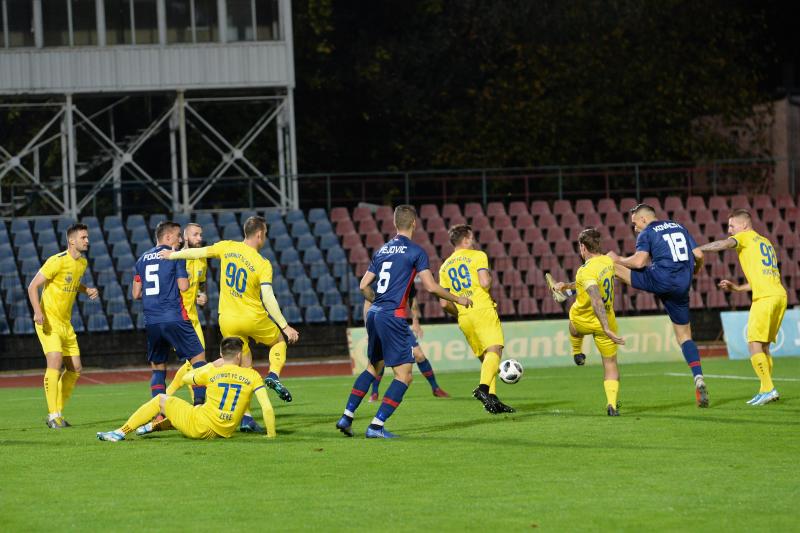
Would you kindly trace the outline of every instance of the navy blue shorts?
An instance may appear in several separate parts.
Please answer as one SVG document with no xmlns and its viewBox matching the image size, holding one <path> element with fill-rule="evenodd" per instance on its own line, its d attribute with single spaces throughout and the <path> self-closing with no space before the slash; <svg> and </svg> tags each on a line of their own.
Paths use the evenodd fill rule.
<svg viewBox="0 0 800 533">
<path fill-rule="evenodd" d="M 379 361 L 383 360 L 386 366 L 391 367 L 414 362 L 412 348 L 414 337 L 406 320 L 387 313 L 368 312 L 366 325 L 368 338 L 368 358 L 373 365 Z"/>
<path fill-rule="evenodd" d="M 147 343 L 147 353 L 148 361 L 152 363 L 166 363 L 172 346 L 181 362 L 203 353 L 204 349 L 190 321 L 176 321 L 146 325 Z"/>
<path fill-rule="evenodd" d="M 631 284 L 634 288 L 652 293 L 662 302 L 673 324 L 682 325 L 689 324 L 690 320 L 689 295 L 691 284 L 691 277 L 687 283 L 683 280 L 684 276 L 656 269 L 652 267 L 648 267 L 642 270 L 631 270 Z"/>
</svg>

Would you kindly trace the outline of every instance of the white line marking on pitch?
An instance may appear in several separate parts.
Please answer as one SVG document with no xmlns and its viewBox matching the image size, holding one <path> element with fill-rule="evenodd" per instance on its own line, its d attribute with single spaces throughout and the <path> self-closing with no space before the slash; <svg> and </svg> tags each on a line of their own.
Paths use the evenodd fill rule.
<svg viewBox="0 0 800 533">
<path fill-rule="evenodd" d="M 744 380 L 757 381 L 760 379 L 758 377 L 727 375 L 705 374 L 704 373 L 704 377 L 718 379 Z M 772 378 L 773 381 L 800 382 L 800 379 L 796 378 Z M 677 377 L 691 377 L 691 374 L 685 373 L 665 373 L 664 375 L 668 376 Z"/>
</svg>

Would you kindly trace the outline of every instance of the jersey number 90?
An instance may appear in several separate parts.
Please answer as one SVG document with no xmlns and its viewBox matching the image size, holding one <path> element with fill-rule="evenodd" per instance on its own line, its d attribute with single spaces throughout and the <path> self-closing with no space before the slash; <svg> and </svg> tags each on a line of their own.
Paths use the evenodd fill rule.
<svg viewBox="0 0 800 533">
<path fill-rule="evenodd" d="M 239 268 L 233 263 L 228 263 L 225 273 L 227 286 L 232 288 L 241 294 L 245 291 L 247 282 L 247 271 L 243 268 Z"/>
</svg>

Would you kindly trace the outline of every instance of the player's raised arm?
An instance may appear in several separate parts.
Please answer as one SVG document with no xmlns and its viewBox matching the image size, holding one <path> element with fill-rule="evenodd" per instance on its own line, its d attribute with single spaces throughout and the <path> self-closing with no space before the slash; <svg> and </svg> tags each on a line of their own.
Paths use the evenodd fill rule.
<svg viewBox="0 0 800 533">
<path fill-rule="evenodd" d="M 730 237 L 720 240 L 714 241 L 710 243 L 700 246 L 699 249 L 702 252 L 718 252 L 730 249 L 736 248 L 738 244 L 735 238 Z"/>
<path fill-rule="evenodd" d="M 607 255 L 613 259 L 618 264 L 627 268 L 636 270 L 644 268 L 650 262 L 650 254 L 646 251 L 640 250 L 635 252 L 632 256 L 626 257 L 622 257 L 613 252 L 609 252 Z"/>
<path fill-rule="evenodd" d="M 701 251 L 699 247 L 692 248 L 692 250 L 695 260 L 694 275 L 697 275 L 702 269 L 704 265 L 704 255 L 702 251 Z"/>
<path fill-rule="evenodd" d="M 277 436 L 276 431 L 275 417 L 274 410 L 267 395 L 266 387 L 262 385 L 255 389 L 254 394 L 262 410 L 263 422 L 266 429 L 266 438 L 274 438 Z"/>
<path fill-rule="evenodd" d="M 196 248 L 187 248 L 177 251 L 168 249 L 162 250 L 158 254 L 160 258 L 171 260 L 187 259 L 216 258 L 220 256 L 213 250 L 215 246 L 211 246 Z"/>
<path fill-rule="evenodd" d="M 433 277 L 429 269 L 427 269 L 420 272 L 419 275 L 423 283 L 425 290 L 441 299 L 449 301 L 463 306 L 464 307 L 472 307 L 472 302 L 469 298 L 457 296 L 449 292 L 438 284 Z"/>
<path fill-rule="evenodd" d="M 740 284 L 738 285 L 727 279 L 724 279 L 719 282 L 718 287 L 726 292 L 747 292 L 751 291 L 751 287 L 749 283 Z"/>
<path fill-rule="evenodd" d="M 603 302 L 597 285 L 593 284 L 586 288 L 586 292 L 589 294 L 593 310 L 599 321 L 606 335 L 615 343 L 621 345 L 625 345 L 625 340 L 614 332 L 609 325 L 604 303 Z"/>
</svg>

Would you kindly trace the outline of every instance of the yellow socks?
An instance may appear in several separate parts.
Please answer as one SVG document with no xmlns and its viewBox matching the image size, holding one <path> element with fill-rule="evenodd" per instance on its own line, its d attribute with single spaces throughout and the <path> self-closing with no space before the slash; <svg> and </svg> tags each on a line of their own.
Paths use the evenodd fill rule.
<svg viewBox="0 0 800 533">
<path fill-rule="evenodd" d="M 142 405 L 138 410 L 134 412 L 126 422 L 120 429 L 126 435 L 141 426 L 151 421 L 160 411 L 159 400 L 159 396 L 155 396 L 149 401 Z"/>
<path fill-rule="evenodd" d="M 186 373 L 192 370 L 192 366 L 188 359 L 177 371 L 166 390 L 166 394 L 169 396 L 173 396 L 183 385 L 183 378 Z"/>
<path fill-rule="evenodd" d="M 59 391 L 59 384 L 60 374 L 59 370 L 47 368 L 44 375 L 44 390 L 49 414 L 55 414 L 59 413 L 58 405 Z"/>
<path fill-rule="evenodd" d="M 751 356 L 751 363 L 755 371 L 761 382 L 760 391 L 758 392 L 762 393 L 771 391 L 774 387 L 771 377 L 771 366 L 767 355 L 763 353 L 759 353 Z"/>
<path fill-rule="evenodd" d="M 270 373 L 280 374 L 285 364 L 286 360 L 287 345 L 286 342 L 281 341 L 271 347 L 269 353 L 269 359 L 270 365 L 269 369 Z"/>
<path fill-rule="evenodd" d="M 494 352 L 486 351 L 483 360 L 481 367 L 480 378 L 480 384 L 491 386 L 493 381 L 495 380 L 498 372 L 500 361 L 500 355 Z"/>
<path fill-rule="evenodd" d="M 493 395 L 497 395 L 496 394 L 497 375 L 494 375 L 489 385 L 489 394 Z"/>
<path fill-rule="evenodd" d="M 772 375 L 773 371 L 773 359 L 771 355 L 767 354 L 766 355 L 768 362 L 768 364 L 770 376 Z"/>
<path fill-rule="evenodd" d="M 604 380 L 604 387 L 607 400 L 607 405 L 611 405 L 616 409 L 619 387 L 619 380 Z"/>
<path fill-rule="evenodd" d="M 582 353 L 583 337 L 581 336 L 575 337 L 570 334 L 570 341 L 572 349 L 572 356 Z"/>
<path fill-rule="evenodd" d="M 80 376 L 80 372 L 74 372 L 66 369 L 61 375 L 58 384 L 57 411 L 62 412 L 71 395 L 76 383 Z"/>
</svg>

